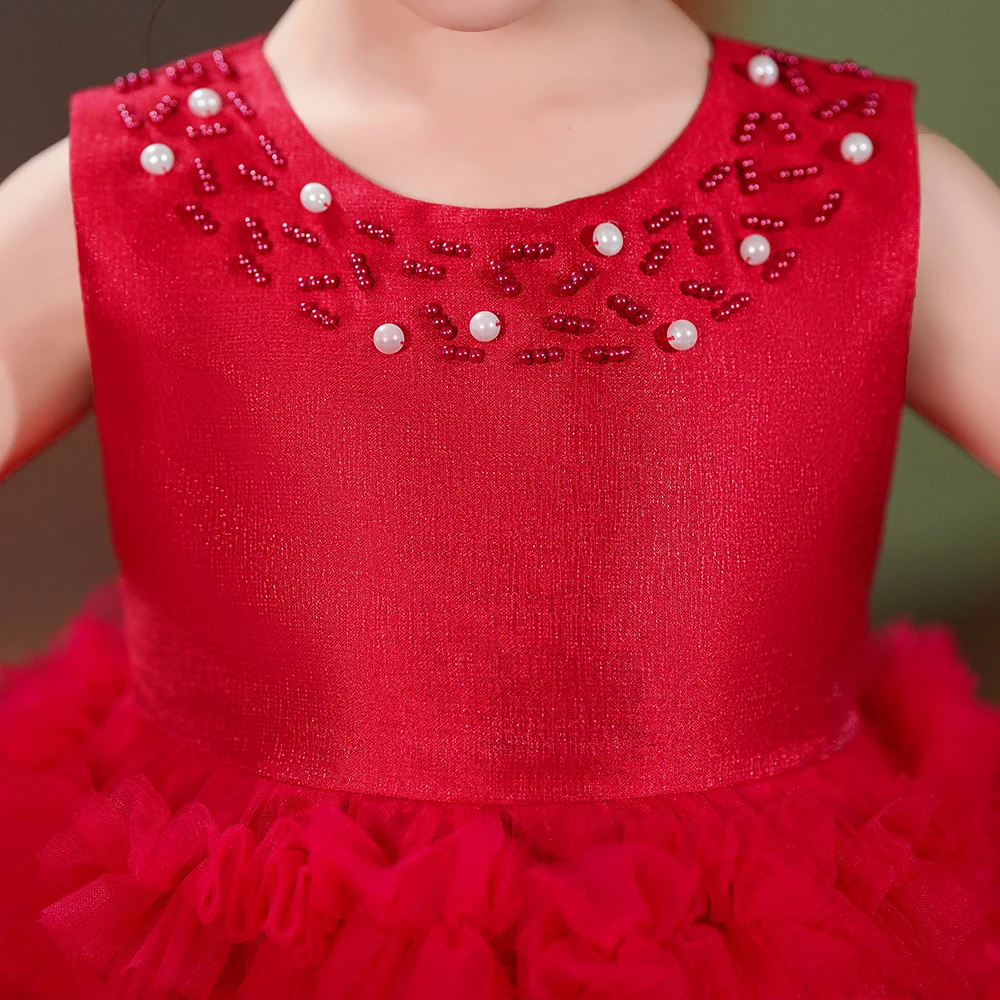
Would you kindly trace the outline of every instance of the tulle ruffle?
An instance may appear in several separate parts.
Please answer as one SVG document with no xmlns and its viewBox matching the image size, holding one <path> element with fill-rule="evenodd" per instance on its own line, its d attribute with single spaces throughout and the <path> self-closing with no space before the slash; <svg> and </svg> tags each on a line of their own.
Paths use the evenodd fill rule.
<svg viewBox="0 0 1000 1000">
<path fill-rule="evenodd" d="M 0 699 L 0 997 L 27 1000 L 81 997 L 153 1000 L 669 1000 L 1000 1000 L 1000 710 L 975 696 L 975 682 L 947 628 L 897 621 L 877 633 L 878 654 L 861 688 L 865 725 L 850 745 L 824 762 L 771 779 L 706 792 L 602 802 L 523 806 L 451 804 L 312 790 L 259 778 L 181 746 L 143 717 L 130 700 L 128 667 L 111 584 L 95 594 L 28 669 L 10 672 Z"/>
</svg>

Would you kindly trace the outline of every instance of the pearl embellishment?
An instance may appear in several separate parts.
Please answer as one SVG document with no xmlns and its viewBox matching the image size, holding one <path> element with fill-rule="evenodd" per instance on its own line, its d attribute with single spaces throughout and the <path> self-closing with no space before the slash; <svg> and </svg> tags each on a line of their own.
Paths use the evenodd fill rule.
<svg viewBox="0 0 1000 1000">
<path fill-rule="evenodd" d="M 313 213 L 320 213 L 326 211 L 332 203 L 332 194 L 326 186 L 318 182 L 310 182 L 303 186 L 300 193 L 300 201 L 304 208 Z"/>
<path fill-rule="evenodd" d="M 874 151 L 874 146 L 870 137 L 860 132 L 851 132 L 843 137 L 840 146 L 841 155 L 845 161 L 855 164 L 861 164 L 870 159 Z"/>
<path fill-rule="evenodd" d="M 771 246 L 767 237 L 759 233 L 752 233 L 743 239 L 740 246 L 740 257 L 748 264 L 754 266 L 763 264 L 770 256 Z"/>
<path fill-rule="evenodd" d="M 697 338 L 697 330 L 694 324 L 687 320 L 681 319 L 670 323 L 665 330 L 661 327 L 656 332 L 659 336 L 655 337 L 659 347 L 664 343 L 676 350 L 687 350 L 695 345 Z"/>
<path fill-rule="evenodd" d="M 771 56 L 764 54 L 757 54 L 750 59 L 747 66 L 747 75 L 752 82 L 763 87 L 770 87 L 777 83 L 781 74 L 777 63 Z"/>
<path fill-rule="evenodd" d="M 593 231 L 592 238 L 595 249 L 604 256 L 613 256 L 620 252 L 623 246 L 623 233 L 614 223 L 606 222 L 598 225 Z"/>
<path fill-rule="evenodd" d="M 373 338 L 376 349 L 385 354 L 394 354 L 403 348 L 404 335 L 402 330 L 398 325 L 391 323 L 386 323 L 381 325 L 375 330 Z"/>
<path fill-rule="evenodd" d="M 479 311 L 470 319 L 469 330 L 474 339 L 481 342 L 488 342 L 496 339 L 500 332 L 500 320 L 495 314 L 489 311 Z"/>
<path fill-rule="evenodd" d="M 208 118 L 218 114 L 221 110 L 223 102 L 220 94 L 213 89 L 205 87 L 194 90 L 188 97 L 188 108 L 196 116 L 202 118 Z"/>
<path fill-rule="evenodd" d="M 172 149 L 167 145 L 160 143 L 154 143 L 145 147 L 140 154 L 140 162 L 143 169 L 148 173 L 154 175 L 163 175 L 171 171 L 175 163 L 175 157 Z"/>
</svg>

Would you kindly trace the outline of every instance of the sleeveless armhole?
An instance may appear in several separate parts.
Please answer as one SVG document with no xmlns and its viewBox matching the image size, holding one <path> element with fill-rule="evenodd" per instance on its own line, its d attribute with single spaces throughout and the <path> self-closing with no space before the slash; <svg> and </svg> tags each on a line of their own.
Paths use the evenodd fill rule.
<svg viewBox="0 0 1000 1000">
<path fill-rule="evenodd" d="M 899 123 L 898 140 L 900 148 L 902 197 L 906 207 L 900 252 L 904 256 L 907 280 L 904 289 L 904 311 L 900 321 L 904 343 L 908 350 L 915 300 L 920 237 L 921 193 L 916 105 L 919 90 L 916 81 L 906 78 L 890 78 L 893 87 L 897 93 Z"/>
<path fill-rule="evenodd" d="M 116 194 L 121 182 L 115 167 L 123 151 L 121 137 L 114 133 L 116 106 L 113 89 L 107 85 L 74 92 L 69 99 L 69 140 L 70 184 L 83 312 L 94 386 L 95 419 L 100 433 L 105 359 L 99 334 L 107 313 L 107 302 L 117 297 L 122 290 L 115 285 L 116 230 L 123 236 L 121 223 L 127 220 L 128 208 Z M 124 126 L 118 125 L 120 132 L 126 132 Z"/>
</svg>

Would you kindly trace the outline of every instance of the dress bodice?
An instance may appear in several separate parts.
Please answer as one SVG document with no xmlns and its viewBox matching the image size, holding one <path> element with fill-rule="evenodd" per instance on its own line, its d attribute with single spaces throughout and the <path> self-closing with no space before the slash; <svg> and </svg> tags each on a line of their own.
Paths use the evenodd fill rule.
<svg viewBox="0 0 1000 1000">
<path fill-rule="evenodd" d="M 97 425 L 138 704 L 166 729 L 209 752 L 268 776 L 326 788 L 469 802 L 607 798 L 706 788 L 776 773 L 832 753 L 854 735 L 858 719 L 854 681 L 869 638 L 868 603 L 903 402 L 908 332 L 916 269 L 918 196 L 912 82 L 716 35 L 708 88 L 691 122 L 655 162 L 618 188 L 543 209 L 468 209 L 417 201 L 379 187 L 322 149 L 290 108 L 256 38 L 74 96 L 71 128 L 72 178 Z"/>
</svg>

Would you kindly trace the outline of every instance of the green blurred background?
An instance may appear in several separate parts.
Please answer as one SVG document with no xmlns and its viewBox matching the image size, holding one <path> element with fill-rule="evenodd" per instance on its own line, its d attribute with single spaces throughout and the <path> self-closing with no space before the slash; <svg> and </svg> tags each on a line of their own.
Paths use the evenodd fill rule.
<svg viewBox="0 0 1000 1000">
<path fill-rule="evenodd" d="M 910 77 L 918 82 L 918 119 L 963 148 L 996 179 L 1000 179 L 1000 77 L 995 66 L 1000 36 L 999 0 L 953 0 L 946 6 L 934 0 L 684 0 L 683 5 L 711 28 L 777 47 L 833 59 L 854 59 L 881 72 Z M 883 547 L 873 598 L 875 622 L 905 615 L 917 621 L 943 621 L 953 626 L 965 656 L 982 677 L 984 694 L 1000 702 L 1000 480 L 913 414 L 906 413 Z M 284 10 L 285 0 L 171 0 L 158 20 L 148 61 L 144 46 L 145 27 L 154 0 L 33 0 L 0 0 L 0 87 L 5 141 L 0 147 L 0 176 L 65 133 L 65 100 L 71 90 L 112 79 L 116 74 L 267 30 Z M 73 611 L 90 586 L 116 571 L 107 531 L 93 421 L 91 417 L 0 486 L 0 660 L 19 658 L 40 647 L 48 634 Z"/>
</svg>

